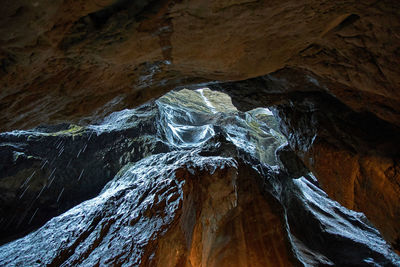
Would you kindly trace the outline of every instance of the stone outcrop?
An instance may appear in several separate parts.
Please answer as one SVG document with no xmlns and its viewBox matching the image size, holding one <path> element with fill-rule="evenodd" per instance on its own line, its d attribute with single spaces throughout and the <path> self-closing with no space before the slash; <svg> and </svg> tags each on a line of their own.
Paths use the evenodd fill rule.
<svg viewBox="0 0 400 267">
<path fill-rule="evenodd" d="M 126 134 L 136 132 L 137 138 L 151 135 L 149 131 L 138 132 L 138 127 L 146 122 L 158 126 L 153 139 L 165 144 L 163 151 L 150 150 L 149 154 L 138 154 L 127 147 L 120 150 L 136 155 L 112 176 L 97 196 L 81 203 L 49 221 L 36 231 L 0 247 L 0 265 L 59 266 L 278 266 L 309 265 L 313 266 L 400 265 L 400 258 L 383 239 L 363 214 L 349 210 L 332 200 L 319 188 L 317 180 L 311 173 L 306 173 L 297 179 L 290 178 L 288 170 L 277 167 L 279 162 L 256 149 L 272 147 L 271 155 L 284 140 L 277 132 L 268 126 L 272 116 L 257 110 L 246 113 L 239 112 L 229 105 L 228 98 L 206 90 L 196 92 L 188 91 L 169 94 L 152 105 L 128 111 L 115 113 L 101 124 L 88 126 L 82 132 L 97 128 L 102 131 L 96 138 L 101 143 L 103 132 Z M 90 176 L 85 178 L 88 183 L 96 181 L 96 177 Z M 63 197 L 59 202 L 67 201 Z"/>
<path fill-rule="evenodd" d="M 101 0 L 77 1 L 59 0 L 55 1 L 39 0 L 34 2 L 18 0 L 4 4 L 0 18 L 1 48 L 1 65 L 0 124 L 1 130 L 32 127 L 42 123 L 71 122 L 86 119 L 98 118 L 112 111 L 139 104 L 161 95 L 177 86 L 208 81 L 238 80 L 268 74 L 285 67 L 301 69 L 303 73 L 312 72 L 331 83 L 326 90 L 352 106 L 371 112 L 384 119 L 400 125 L 399 108 L 399 37 L 396 33 L 400 25 L 398 17 L 399 3 L 393 0 L 377 1 L 285 1 L 232 1 L 194 0 L 186 1 L 164 0 L 149 1 Z"/>
<path fill-rule="evenodd" d="M 0 134 L 0 188 L 3 193 L 0 196 L 0 242 L 3 243 L 22 235 L 42 225 L 52 217 L 62 213 L 83 201 L 96 196 L 104 186 L 126 163 L 135 162 L 150 155 L 193 146 L 208 139 L 218 131 L 223 131 L 232 138 L 249 138 L 254 143 L 249 146 L 252 150 L 250 154 L 258 157 L 268 164 L 275 164 L 274 151 L 285 138 L 277 132 L 277 125 L 273 125 L 273 135 L 264 133 L 270 131 L 269 124 L 273 117 L 256 111 L 245 114 L 239 112 L 232 105 L 228 96 L 205 89 L 201 93 L 185 90 L 165 96 L 158 101 L 147 104 L 135 109 L 115 112 L 96 125 L 83 126 L 63 124 L 24 131 L 15 131 Z M 246 143 L 237 143 L 238 146 L 245 147 Z"/>
<path fill-rule="evenodd" d="M 0 178 L 10 190 L 1 196 L 7 214 L 21 203 L 20 213 L 30 203 L 25 197 L 37 195 L 46 179 L 38 176 L 61 175 L 66 183 L 84 169 L 77 162 L 72 173 L 62 174 L 57 166 L 41 165 L 57 156 L 64 141 L 67 146 L 61 154 L 60 166 L 64 166 L 67 158 L 79 152 L 75 146 L 90 147 L 89 137 L 94 130 L 89 128 L 77 129 L 71 123 L 82 125 L 101 125 L 103 118 L 114 111 L 136 106 L 178 87 L 189 85 L 197 89 L 206 83 L 209 87 L 226 92 L 232 97 L 233 104 L 243 111 L 271 105 L 289 145 L 277 155 L 290 166 L 281 166 L 286 174 L 301 175 L 304 169 L 290 150 L 294 151 L 308 170 L 312 171 L 327 194 L 348 208 L 363 212 L 395 249 L 400 250 L 400 199 L 399 152 L 400 102 L 399 88 L 400 38 L 398 32 L 400 3 L 394 0 L 372 1 L 264 1 L 242 0 L 206 1 L 148 0 L 28 1 L 17 0 L 4 3 L 0 13 L 0 131 L 32 128 L 42 124 L 66 123 L 53 129 L 41 127 L 33 131 L 2 134 L 1 169 Z M 127 156 L 126 152 L 142 143 L 151 144 L 154 140 L 135 140 L 135 134 L 122 131 L 120 140 L 110 132 L 95 140 L 105 146 L 93 146 L 98 164 L 88 157 L 88 161 L 100 174 L 99 179 L 91 189 L 68 185 L 63 189 L 93 197 L 132 156 L 136 161 L 144 155 Z M 73 201 L 69 204 L 57 204 L 39 215 L 28 214 L 12 220 L 11 226 L 18 228 L 32 218 L 36 228 L 49 218 L 77 204 Z M 181 128 L 183 136 L 166 135 L 173 139 L 161 139 L 176 147 L 189 142 L 194 131 Z M 269 140 L 257 139 L 256 157 L 272 160 L 270 151 L 264 151 L 263 145 Z M 42 181 L 28 188 L 24 186 L 25 177 Z M 61 185 L 47 197 L 56 201 L 62 189 Z M 203 127 L 205 140 L 212 133 L 209 127 Z M 133 144 L 120 145 L 123 138 L 128 138 Z M 102 158 L 103 154 L 112 156 L 112 162 Z M 22 229 L 14 229 L 14 234 L 21 234 Z M 11 187 L 9 179 L 18 182 Z M 116 158 L 126 158 L 117 164 Z"/>
<path fill-rule="evenodd" d="M 369 113 L 357 113 L 351 110 L 327 96 L 304 95 L 298 98 L 290 104 L 278 105 L 276 111 L 281 120 L 282 128 L 289 137 L 289 142 L 308 167 L 317 177 L 322 187 L 330 196 L 349 208 L 364 212 L 367 216 L 381 231 L 387 240 L 391 242 L 396 249 L 400 250 L 400 176 L 397 171 L 398 167 L 400 146 L 400 129 L 381 120 Z"/>
<path fill-rule="evenodd" d="M 154 122 L 159 115 L 153 103 L 135 110 L 118 112 L 105 119 L 101 125 L 96 125 L 88 128 L 75 125 L 62 124 L 50 127 L 41 127 L 27 131 L 17 131 L 0 134 L 0 187 L 2 191 L 0 209 L 1 218 L 0 225 L 1 243 L 7 240 L 14 234 L 22 234 L 29 230 L 42 224 L 52 217 L 61 213 L 87 199 L 96 196 L 104 186 L 126 163 L 138 160 L 155 152 L 167 151 L 168 147 L 157 139 L 157 126 Z"/>
<path fill-rule="evenodd" d="M 324 80 L 312 73 L 305 75 L 300 70 L 284 69 L 275 73 L 239 82 L 210 85 L 213 89 L 224 91 L 232 96 L 232 102 L 243 111 L 255 106 L 271 106 L 280 124 L 282 133 L 287 137 L 290 147 L 301 159 L 304 165 L 317 176 L 322 187 L 331 197 L 350 209 L 364 212 L 367 216 L 397 250 L 399 250 L 400 230 L 400 176 L 398 170 L 400 143 L 400 128 L 378 117 L 374 114 L 361 109 L 353 109 L 325 90 L 329 85 Z"/>
</svg>

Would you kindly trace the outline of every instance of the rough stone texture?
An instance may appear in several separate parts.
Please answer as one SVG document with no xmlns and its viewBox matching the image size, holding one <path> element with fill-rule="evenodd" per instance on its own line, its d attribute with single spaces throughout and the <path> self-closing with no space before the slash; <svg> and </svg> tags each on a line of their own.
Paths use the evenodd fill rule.
<svg viewBox="0 0 400 267">
<path fill-rule="evenodd" d="M 154 103 L 129 112 L 123 111 L 113 115 L 119 117 L 119 121 L 112 117 L 108 118 L 101 124 L 90 128 L 64 124 L 51 127 L 41 127 L 27 131 L 17 131 L 0 134 L 0 204 L 0 243 L 7 241 L 38 227 L 49 219 L 98 194 L 107 182 L 128 162 L 136 161 L 148 155 L 168 150 L 168 146 L 162 143 L 157 137 L 157 126 L 154 122 L 159 116 Z M 130 117 L 128 122 L 124 117 Z"/>
<path fill-rule="evenodd" d="M 287 143 L 278 148 L 275 152 L 277 158 L 281 163 L 281 167 L 287 172 L 290 177 L 296 178 L 301 177 L 307 174 L 309 171 L 305 166 L 301 159 L 298 156 L 295 151 L 293 151 Z"/>
<path fill-rule="evenodd" d="M 123 147 L 124 141 L 116 139 L 113 145 L 114 154 L 124 152 L 133 156 L 103 188 L 97 196 L 79 204 L 60 215 L 51 219 L 37 230 L 21 238 L 0 246 L 0 266 L 189 266 L 325 266 L 396 266 L 400 264 L 400 259 L 363 214 L 349 210 L 329 198 L 320 188 L 314 176 L 308 173 L 294 180 L 264 153 L 258 153 L 257 149 L 274 147 L 270 154 L 283 142 L 282 138 L 268 125 L 271 115 L 261 114 L 259 110 L 246 113 L 239 112 L 226 103 L 227 97 L 222 97 L 218 107 L 217 94 L 206 90 L 195 92 L 187 91 L 170 94 L 158 100 L 155 105 L 147 105 L 138 109 L 114 113 L 101 124 L 88 126 L 82 129 L 83 135 L 90 129 L 100 131 L 96 142 L 101 142 L 111 133 L 124 136 L 123 140 L 133 138 L 127 134 L 136 132 L 136 138 L 152 136 L 153 142 L 165 142 L 165 151 L 150 150 L 151 154 L 134 152 L 130 147 Z M 152 126 L 138 131 L 145 122 L 156 126 L 157 132 L 151 133 Z M 98 179 L 94 176 L 87 176 L 86 181 L 90 183 Z M 35 177 L 25 183 L 33 185 Z M 16 164 L 23 171 L 26 166 Z M 87 167 L 91 168 L 92 162 L 88 162 Z M 20 139 L 27 136 L 21 133 Z M 67 200 L 62 197 L 61 204 Z M 138 143 L 135 148 L 141 148 Z"/>
<path fill-rule="evenodd" d="M 0 134 L 0 244 L 14 239 L 42 225 L 52 217 L 58 215 L 85 200 L 97 195 L 108 181 L 112 179 L 122 166 L 130 162 L 135 162 L 150 155 L 195 146 L 217 133 L 225 133 L 228 139 L 250 139 L 252 144 L 238 143 L 237 146 L 252 149 L 249 153 L 272 165 L 276 162 L 274 152 L 284 138 L 268 126 L 273 117 L 256 111 L 244 113 L 237 111 L 227 95 L 205 89 L 197 92 L 186 90 L 169 94 L 156 101 L 131 110 L 126 109 L 112 114 L 96 125 L 81 126 L 64 124 L 37 128 L 25 131 L 16 131 Z M 272 130 L 274 135 L 269 134 Z"/>
<path fill-rule="evenodd" d="M 348 208 L 364 212 L 367 216 L 380 230 L 386 239 L 398 250 L 400 249 L 400 176 L 398 170 L 400 143 L 400 129 L 383 121 L 368 113 L 356 113 L 330 97 L 311 95 L 304 95 L 289 104 L 282 104 L 277 106 L 276 113 L 281 119 L 282 128 L 291 146 L 298 154 L 305 164 L 317 177 L 322 187 L 332 198 L 337 200 Z"/>
<path fill-rule="evenodd" d="M 390 241 L 395 248 L 399 251 L 400 229 L 400 179 L 398 168 L 400 145 L 400 128 L 364 110 L 353 110 L 326 91 L 327 85 L 326 81 L 312 73 L 304 75 L 301 71 L 294 69 L 284 69 L 275 73 L 239 82 L 233 82 L 210 85 L 213 89 L 224 91 L 231 95 L 233 104 L 244 111 L 255 106 L 273 106 L 275 115 L 279 118 L 282 132 L 287 138 L 290 146 L 302 160 L 306 167 L 316 175 L 322 186 L 331 197 L 349 208 L 364 212 L 371 221 L 379 228 L 386 239 Z"/>
<path fill-rule="evenodd" d="M 1 130 L 32 127 L 42 123 L 71 122 L 86 118 L 97 118 L 111 111 L 142 103 L 151 98 L 157 97 L 176 86 L 210 80 L 237 80 L 267 74 L 285 67 L 298 68 L 305 72 L 310 71 L 333 83 L 327 89 L 352 107 L 369 111 L 388 121 L 400 125 L 399 108 L 399 34 L 399 1 L 284 1 L 231 1 L 197 0 L 175 1 L 161 0 L 149 1 L 99 0 L 95 1 L 39 0 L 34 2 L 19 0 L 4 3 L 0 16 L 1 69 L 0 120 Z"/>
<path fill-rule="evenodd" d="M 292 148 L 300 156 L 307 167 L 315 173 L 328 193 L 348 207 L 363 211 L 395 247 L 399 250 L 399 180 L 398 129 L 400 125 L 399 64 L 400 22 L 399 17 L 400 3 L 394 0 L 374 1 L 284 1 L 171 1 L 110 1 L 106 0 L 88 1 L 50 0 L 27 1 L 17 0 L 4 3 L 0 12 L 0 87 L 0 131 L 52 123 L 97 120 L 112 111 L 139 104 L 156 97 L 177 86 L 213 81 L 241 80 L 261 76 L 252 80 L 224 85 L 223 89 L 233 96 L 233 103 L 247 110 L 257 106 L 276 105 L 276 113 L 282 120 L 282 126 Z"/>
</svg>

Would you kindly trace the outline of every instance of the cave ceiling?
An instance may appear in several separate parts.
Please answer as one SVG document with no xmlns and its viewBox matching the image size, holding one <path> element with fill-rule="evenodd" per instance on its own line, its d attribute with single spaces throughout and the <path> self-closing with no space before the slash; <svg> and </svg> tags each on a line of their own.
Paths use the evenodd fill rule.
<svg viewBox="0 0 400 267">
<path fill-rule="evenodd" d="M 400 125 L 399 106 L 399 42 L 400 36 L 399 3 L 395 1 L 256 1 L 252 0 L 130 1 L 122 0 L 52 1 L 48 0 L 26 1 L 9 1 L 2 5 L 0 24 L 1 63 L 0 126 L 1 131 L 69 121 L 90 121 L 113 111 L 135 106 L 157 97 L 178 86 L 209 82 L 236 81 L 276 73 L 283 89 L 287 80 L 296 76 L 313 81 L 316 87 L 327 92 L 357 111 L 368 111 L 391 123 Z"/>
<path fill-rule="evenodd" d="M 228 93 L 238 110 L 245 111 L 260 107 L 271 107 L 290 146 L 308 169 L 313 172 L 327 194 L 347 208 L 363 212 L 398 253 L 400 249 L 400 148 L 400 2 L 393 0 L 300 1 L 214 0 L 35 0 L 16 0 L 3 2 L 0 11 L 0 132 L 68 122 L 83 125 L 93 123 L 115 111 L 136 107 L 177 88 L 207 88 Z"/>
</svg>

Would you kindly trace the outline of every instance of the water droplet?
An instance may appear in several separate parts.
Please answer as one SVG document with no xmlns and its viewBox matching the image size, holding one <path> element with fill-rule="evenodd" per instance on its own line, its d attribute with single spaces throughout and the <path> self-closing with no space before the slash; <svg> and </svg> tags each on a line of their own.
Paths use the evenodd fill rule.
<svg viewBox="0 0 400 267">
<path fill-rule="evenodd" d="M 45 183 L 41 190 L 37 196 L 35 200 L 38 199 L 46 187 L 47 183 L 46 185 Z"/>
<path fill-rule="evenodd" d="M 56 148 L 58 149 L 62 143 L 63 141 L 64 140 L 59 140 L 61 141 L 57 144 Z"/>
<path fill-rule="evenodd" d="M 58 203 L 61 197 L 64 190 L 64 188 L 62 188 L 61 193 L 60 191 L 59 195 L 57 199 L 57 203 Z"/>
<path fill-rule="evenodd" d="M 93 132 L 91 132 L 91 134 L 89 135 L 88 142 L 90 140 L 93 134 Z"/>
<path fill-rule="evenodd" d="M 37 208 L 31 217 L 28 223 L 28 224 L 32 224 L 31 223 L 34 217 L 39 209 L 40 208 Z"/>
<path fill-rule="evenodd" d="M 77 153 L 77 158 L 78 158 L 82 150 L 83 149 L 79 150 L 78 155 Z"/>
<path fill-rule="evenodd" d="M 84 170 L 85 169 L 83 169 L 80 174 L 78 178 L 78 182 L 81 178 L 83 174 Z"/>
<path fill-rule="evenodd" d="M 23 188 L 25 185 L 29 183 L 29 182 L 36 172 L 35 170 L 25 181 L 20 187 L 21 188 Z"/>
<path fill-rule="evenodd" d="M 68 168 L 72 160 L 73 159 L 70 159 L 66 166 L 66 168 Z"/>
<path fill-rule="evenodd" d="M 58 155 L 59 158 L 62 153 L 63 153 L 64 149 L 64 145 L 60 150 L 59 154 Z"/>
<path fill-rule="evenodd" d="M 55 180 L 56 176 L 54 174 L 54 176 L 48 185 L 48 189 L 50 187 L 54 180 Z"/>
<path fill-rule="evenodd" d="M 55 167 L 48 178 L 48 180 L 50 180 L 55 172 L 56 170 L 56 169 Z"/>
<path fill-rule="evenodd" d="M 27 190 L 30 186 L 31 185 L 28 185 L 20 196 L 19 199 L 21 199 L 24 195 Z"/>
<path fill-rule="evenodd" d="M 41 167 L 42 170 L 47 163 L 48 163 L 48 160 L 45 160 Z"/>
</svg>

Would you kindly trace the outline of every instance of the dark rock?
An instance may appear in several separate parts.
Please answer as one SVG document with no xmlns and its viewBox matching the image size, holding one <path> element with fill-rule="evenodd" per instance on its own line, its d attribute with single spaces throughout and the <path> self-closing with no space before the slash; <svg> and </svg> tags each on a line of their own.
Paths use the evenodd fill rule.
<svg viewBox="0 0 400 267">
<path fill-rule="evenodd" d="M 304 93 L 291 98 L 287 103 L 282 103 L 276 106 L 275 113 L 280 120 L 282 132 L 288 139 L 290 147 L 297 153 L 309 170 L 315 174 L 322 187 L 331 197 L 347 207 L 355 210 L 364 212 L 367 216 L 382 233 L 384 237 L 394 245 L 396 240 L 400 234 L 400 196 L 398 192 L 400 188 L 400 176 L 387 170 L 395 169 L 399 158 L 400 130 L 399 128 L 379 119 L 372 114 L 355 112 L 334 98 L 326 94 L 310 94 Z M 371 203 L 371 195 L 375 196 Z"/>
<path fill-rule="evenodd" d="M 315 175 L 326 192 L 345 206 L 365 213 L 394 247 L 399 249 L 400 231 L 400 173 L 399 169 L 400 79 L 399 16 L 400 2 L 391 0 L 377 1 L 264 1 L 242 0 L 201 1 L 93 0 L 61 1 L 38 0 L 32 1 L 4 1 L 0 13 L 0 74 L 1 80 L 0 107 L 0 130 L 6 131 L 31 128 L 41 124 L 92 122 L 116 110 L 139 105 L 158 97 L 177 86 L 214 81 L 237 81 L 216 86 L 231 92 L 234 104 L 249 110 L 257 106 L 273 106 L 290 146 Z M 67 157 L 74 158 L 86 143 L 77 136 L 78 148 L 73 145 L 70 137 L 49 137 L 44 134 L 68 129 L 63 125 L 57 130 L 35 130 L 42 134 L 17 133 L 22 139 L 7 134 L 1 135 L 0 172 L 1 205 L 11 205 L 4 214 L 12 226 L 25 225 L 26 217 L 32 216 L 17 208 L 16 219 L 8 218 L 14 207 L 26 207 L 31 192 L 39 194 L 43 184 L 49 182 L 47 177 L 66 177 L 54 180 L 52 188 L 59 180 L 68 184 L 72 177 L 80 177 L 86 161 L 93 167 L 93 190 L 78 186 L 79 195 L 70 199 L 93 196 L 125 163 L 139 160 L 150 151 L 165 151 L 165 140 L 171 150 L 189 150 L 201 140 L 205 142 L 213 133 L 220 134 L 221 152 L 227 155 L 233 151 L 232 144 L 247 162 L 275 162 L 268 146 L 274 138 L 253 130 L 264 126 L 265 121 L 254 123 L 251 131 L 247 131 L 248 115 L 240 114 L 213 127 L 202 124 L 200 129 L 193 121 L 186 125 L 179 111 L 180 119 L 172 124 L 182 134 L 174 135 L 172 127 L 160 133 L 161 143 L 145 137 L 135 141 L 135 152 L 123 139 L 136 138 L 134 133 L 118 134 L 107 133 L 110 139 L 100 137 L 91 148 L 100 152 L 69 169 Z M 50 193 L 49 214 L 54 214 L 54 203 L 63 188 L 57 187 L 57 192 Z M 54 151 L 62 139 L 70 149 Z M 205 152 L 213 156 L 212 144 Z M 229 148 L 222 148 L 224 143 L 230 143 Z M 28 188 L 25 178 L 32 182 Z M 90 135 L 91 129 L 84 129 Z M 0 226 L 5 222 L 2 216 Z"/>
<path fill-rule="evenodd" d="M 306 175 L 310 172 L 309 171 L 305 166 L 304 164 L 294 151 L 292 150 L 288 144 L 285 144 L 281 146 L 276 150 L 275 154 L 278 160 L 279 160 L 281 164 L 283 169 L 287 172 L 289 177 L 298 178 Z"/>
<path fill-rule="evenodd" d="M 29 131 L 17 131 L 0 134 L 0 187 L 2 191 L 0 209 L 1 218 L 0 225 L 0 239 L 2 243 L 41 225 L 52 217 L 61 213 L 85 200 L 97 195 L 108 181 L 128 162 L 134 162 L 150 154 L 168 151 L 168 146 L 157 139 L 154 121 L 158 115 L 155 104 L 151 104 L 132 111 L 123 111 L 113 115 L 119 118 L 111 117 L 105 119 L 102 124 L 89 127 L 83 127 L 72 125 L 43 126 Z"/>
<path fill-rule="evenodd" d="M 96 265 L 173 266 L 180 264 L 223 266 L 305 265 L 392 265 L 399 264 L 400 260 L 361 213 L 349 211 L 327 197 L 321 190 L 303 178 L 296 180 L 282 179 L 266 165 L 258 164 L 263 176 L 251 166 L 237 158 L 214 156 L 203 157 L 191 150 L 184 152 L 172 152 L 150 156 L 138 162 L 125 166 L 113 180 L 109 182 L 98 196 L 79 205 L 60 216 L 52 219 L 40 229 L 23 238 L 0 247 L 1 265 L 34 264 L 39 257 L 43 265 Z"/>
<path fill-rule="evenodd" d="M 268 120 L 268 116 L 258 119 L 250 114 L 242 114 L 233 107 L 228 96 L 206 90 L 202 94 L 186 90 L 165 96 L 158 101 L 147 104 L 133 110 L 125 110 L 111 114 L 97 125 L 83 126 L 62 124 L 48 127 L 44 126 L 29 131 L 17 131 L 0 134 L 0 189 L 4 192 L 1 196 L 0 212 L 2 219 L 0 223 L 0 239 L 2 243 L 12 240 L 43 224 L 52 217 L 58 215 L 83 201 L 96 196 L 107 182 L 127 163 L 134 162 L 153 154 L 163 153 L 171 150 L 192 149 L 210 138 L 216 133 L 223 136 L 224 140 L 236 141 L 239 147 L 253 157 L 261 159 L 270 164 L 275 164 L 275 159 L 272 153 L 284 138 L 278 134 L 270 135 L 268 126 L 262 120 Z M 210 97 L 210 102 L 203 101 L 205 96 Z M 256 129 L 263 126 L 263 130 Z M 209 107 L 213 103 L 215 107 Z"/>
<path fill-rule="evenodd" d="M 0 246 L 0 265 L 99 266 L 127 265 L 134 266 L 174 266 L 179 265 L 206 266 L 246 266 L 337 265 L 341 266 L 364 265 L 390 266 L 400 264 L 400 259 L 363 214 L 349 210 L 332 200 L 320 189 L 314 176 L 309 173 L 298 179 L 291 179 L 290 173 L 279 168 L 277 160 L 271 161 L 274 152 L 283 141 L 264 121 L 256 119 L 271 116 L 254 111 L 245 114 L 232 109 L 221 112 L 216 110 L 227 104 L 213 101 L 207 97 L 211 92 L 185 91 L 168 95 L 154 103 L 135 110 L 127 110 L 113 114 L 100 124 L 80 129 L 86 138 L 87 131 L 96 131 L 96 146 L 91 155 L 98 153 L 109 160 L 100 163 L 120 166 L 118 173 L 108 179 L 98 196 L 79 204 L 60 215 L 51 219 L 39 229 L 21 238 Z M 50 136 L 34 131 L 28 132 L 35 137 L 28 141 L 25 133 L 9 133 L 4 137 L 12 144 L 17 142 L 29 144 L 24 149 L 43 146 Z M 78 187 L 64 180 L 60 182 L 81 200 L 88 196 L 81 189 L 90 187 L 99 177 L 87 175 L 85 184 Z M 72 151 L 81 145 L 81 139 L 76 136 L 69 144 Z M 91 172 L 100 167 L 85 157 L 87 167 Z M 150 140 L 134 146 L 136 153 L 125 141 Z M 133 155 L 126 162 L 119 159 L 129 150 Z M 145 149 L 146 145 L 163 144 L 160 148 Z M 62 138 L 57 134 L 57 138 L 65 141 L 74 136 L 70 133 Z M 17 179 L 19 173 L 25 170 L 23 167 L 16 175 L 7 178 L 11 181 Z M 54 199 L 43 204 L 42 209 L 54 204 Z M 292 170 L 293 158 L 289 158 L 287 170 Z M 289 154 L 288 148 L 281 148 L 281 155 Z M 67 196 L 58 202 L 66 205 Z M 272 156 L 259 152 L 262 148 Z M 46 155 L 57 149 L 48 149 Z M 27 184 L 33 186 L 33 178 Z"/>
<path fill-rule="evenodd" d="M 96 119 L 117 110 L 140 105 L 151 99 L 157 98 L 178 86 L 214 81 L 237 81 L 270 74 L 282 69 L 295 70 L 305 78 L 310 72 L 334 85 L 325 89 L 353 109 L 368 111 L 389 122 L 400 125 L 399 65 L 400 61 L 399 37 L 395 33 L 400 25 L 398 18 L 399 2 L 392 0 L 373 2 L 364 2 L 353 0 L 339 1 L 307 1 L 289 0 L 285 3 L 244 0 L 207 2 L 200 0 L 181 1 L 173 0 L 95 0 L 60 1 L 38 0 L 34 3 L 18 0 L 3 5 L 0 15 L 1 50 L 0 59 L 2 90 L 0 97 L 0 130 L 27 129 L 42 124 L 55 124 L 61 122 L 77 123 L 83 118 Z M 264 98 L 265 94 L 247 87 L 245 97 L 251 99 L 254 92 Z M 285 87 L 285 79 L 279 79 L 280 88 Z"/>
<path fill-rule="evenodd" d="M 399 161 L 400 141 L 400 129 L 396 124 L 390 123 L 388 118 L 399 115 L 390 112 L 395 110 L 390 108 L 391 102 L 387 103 L 387 113 L 376 115 L 370 111 L 376 103 L 371 106 L 360 105 L 355 98 L 346 98 L 352 92 L 349 87 L 344 94 L 332 95 L 333 91 L 346 88 L 314 73 L 296 69 L 284 68 L 274 73 L 264 76 L 237 82 L 214 84 L 212 88 L 229 93 L 232 97 L 232 102 L 240 109 L 246 109 L 256 106 L 269 106 L 279 121 L 281 132 L 286 136 L 289 146 L 300 158 L 308 169 L 314 173 L 322 187 L 330 196 L 348 208 L 364 212 L 367 216 L 389 241 L 395 246 L 400 233 L 400 176 L 396 170 Z M 373 195 L 374 201 L 369 201 Z M 360 99 L 365 97 L 359 94 Z"/>
</svg>

